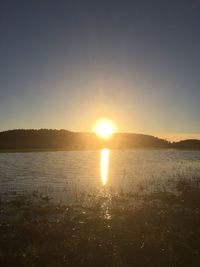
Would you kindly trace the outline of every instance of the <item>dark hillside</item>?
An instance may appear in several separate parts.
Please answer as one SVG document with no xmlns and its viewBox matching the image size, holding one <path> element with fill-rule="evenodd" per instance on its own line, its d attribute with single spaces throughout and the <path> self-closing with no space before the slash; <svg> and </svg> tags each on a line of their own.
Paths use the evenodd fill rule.
<svg viewBox="0 0 200 267">
<path fill-rule="evenodd" d="M 168 142 L 164 140 L 151 136 L 139 134 L 134 134 L 118 133 L 108 140 L 103 140 L 99 138 L 94 134 L 90 133 L 78 133 L 65 130 L 51 130 L 45 129 L 35 130 L 29 129 L 27 130 L 21 129 L 17 130 L 12 130 L 8 131 L 0 132 L 0 149 L 65 149 L 97 149 L 102 147 L 119 148 L 147 147 L 158 147 L 162 148 L 170 146 Z"/>
<path fill-rule="evenodd" d="M 200 149 L 200 140 L 187 140 L 176 142 L 171 143 L 163 139 L 148 135 L 128 133 L 117 133 L 112 136 L 109 140 L 103 140 L 98 137 L 92 133 L 81 133 L 64 130 L 60 130 L 42 129 L 38 130 L 28 129 L 20 129 L 16 130 L 12 130 L 0 132 L 0 150 L 68 150 L 86 150 L 97 149 L 105 147 L 116 149 L 133 148 L 164 148 L 187 149 Z"/>
</svg>

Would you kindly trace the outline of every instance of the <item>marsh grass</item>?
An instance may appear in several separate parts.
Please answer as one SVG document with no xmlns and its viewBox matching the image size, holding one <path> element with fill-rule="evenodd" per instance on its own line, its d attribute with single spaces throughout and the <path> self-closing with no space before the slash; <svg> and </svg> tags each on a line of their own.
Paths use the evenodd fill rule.
<svg viewBox="0 0 200 267">
<path fill-rule="evenodd" d="M 162 184 L 155 186 L 155 190 L 148 191 L 147 184 L 138 186 L 138 191 L 131 192 L 125 192 L 121 189 L 117 192 L 111 189 L 104 189 L 99 195 L 92 193 L 85 193 L 77 197 L 76 203 L 69 205 L 62 203 L 56 203 L 52 201 L 50 196 L 37 193 L 7 196 L 1 196 L 0 209 L 0 266 L 82 266 L 174 266 L 178 267 L 189 266 L 193 267 L 200 266 L 200 179 L 179 179 L 169 180 Z M 168 190 L 173 186 L 174 190 Z"/>
</svg>

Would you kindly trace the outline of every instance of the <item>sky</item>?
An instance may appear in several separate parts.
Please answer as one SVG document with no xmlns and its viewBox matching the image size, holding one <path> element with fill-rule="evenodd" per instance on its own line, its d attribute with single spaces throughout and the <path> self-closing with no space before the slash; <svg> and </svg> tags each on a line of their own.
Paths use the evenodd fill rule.
<svg viewBox="0 0 200 267">
<path fill-rule="evenodd" d="M 200 0 L 169 0 L 163 1 L 135 0 L 98 0 L 0 0 L 0 131 L 19 128 L 37 128 L 66 129 L 74 131 L 90 131 L 94 122 L 101 117 L 109 118 L 115 121 L 120 132 L 129 132 L 151 134 L 173 140 L 188 138 L 200 138 L 200 14 Z"/>
</svg>

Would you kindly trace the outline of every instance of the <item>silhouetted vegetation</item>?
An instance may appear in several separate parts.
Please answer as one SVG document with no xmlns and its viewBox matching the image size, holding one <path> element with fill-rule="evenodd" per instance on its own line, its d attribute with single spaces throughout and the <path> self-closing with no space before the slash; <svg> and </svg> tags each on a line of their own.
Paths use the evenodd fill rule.
<svg viewBox="0 0 200 267">
<path fill-rule="evenodd" d="M 159 185 L 155 191 L 148 192 L 148 188 L 143 187 L 135 193 L 115 192 L 111 189 L 105 189 L 104 194 L 99 195 L 87 194 L 81 196 L 74 205 L 58 204 L 50 201 L 50 197 L 37 194 L 26 194 L 15 196 L 1 196 L 0 231 L 0 265 L 5 267 L 46 266 L 130 266 L 167 267 L 171 266 L 182 267 L 195 267 L 200 266 L 200 188 L 200 179 L 181 179 L 169 181 L 165 184 Z M 173 182 L 174 191 L 167 190 Z"/>
<path fill-rule="evenodd" d="M 172 145 L 174 148 L 181 149 L 187 149 L 200 150 L 200 140 L 190 139 L 186 140 L 185 140 L 177 142 L 172 143 Z"/>
<path fill-rule="evenodd" d="M 7 150 L 20 150 L 24 151 L 29 150 L 78 150 L 95 149 L 99 149 L 106 146 L 106 147 L 115 149 L 132 148 L 165 148 L 188 149 L 200 149 L 200 140 L 188 140 L 177 142 L 171 143 L 163 139 L 148 135 L 127 133 L 117 133 L 112 136 L 109 140 L 103 140 L 98 137 L 92 133 L 81 133 L 73 132 L 65 130 L 50 130 L 46 129 L 34 130 L 25 130 L 21 129 L 17 130 L 13 130 L 2 132 L 0 132 L 0 151 Z"/>
</svg>

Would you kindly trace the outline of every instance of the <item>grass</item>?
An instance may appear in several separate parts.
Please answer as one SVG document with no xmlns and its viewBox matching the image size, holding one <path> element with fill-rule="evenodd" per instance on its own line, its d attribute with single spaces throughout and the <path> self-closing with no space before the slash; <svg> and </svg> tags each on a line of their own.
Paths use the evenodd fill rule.
<svg viewBox="0 0 200 267">
<path fill-rule="evenodd" d="M 112 190 L 106 190 L 97 197 L 95 194 L 84 194 L 72 205 L 52 202 L 49 197 L 37 194 L 24 194 L 11 197 L 2 195 L 0 205 L 0 266 L 33 266 L 136 266 L 193 267 L 200 266 L 200 179 L 179 179 L 168 182 L 173 183 L 176 190 L 172 191 L 168 190 L 168 185 L 158 186 L 155 191 L 148 192 L 143 185 L 143 191 L 125 193 L 122 189 L 118 194 Z"/>
</svg>

